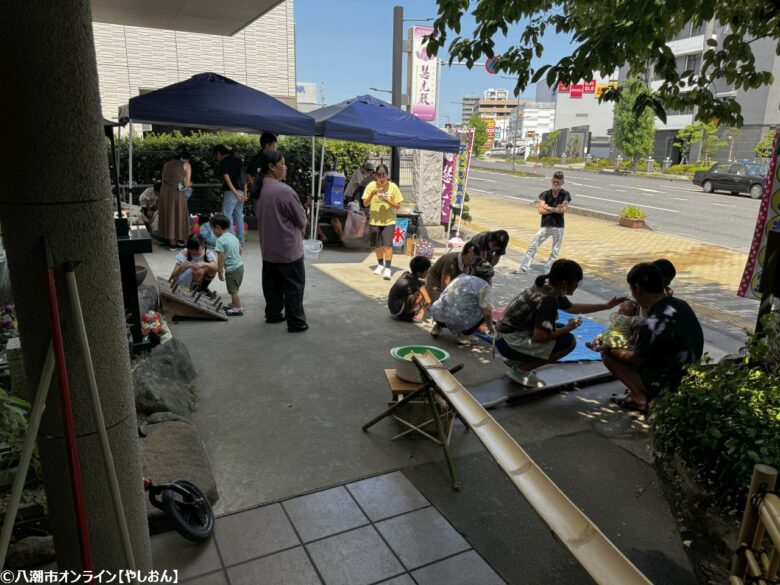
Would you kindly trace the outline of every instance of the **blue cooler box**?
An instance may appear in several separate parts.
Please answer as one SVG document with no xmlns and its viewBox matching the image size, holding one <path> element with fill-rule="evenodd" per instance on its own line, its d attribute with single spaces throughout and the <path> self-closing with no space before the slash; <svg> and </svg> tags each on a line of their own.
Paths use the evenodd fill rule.
<svg viewBox="0 0 780 585">
<path fill-rule="evenodd" d="M 327 171 L 325 177 L 324 203 L 328 207 L 343 208 L 343 196 L 345 185 L 345 174 L 335 171 Z"/>
</svg>

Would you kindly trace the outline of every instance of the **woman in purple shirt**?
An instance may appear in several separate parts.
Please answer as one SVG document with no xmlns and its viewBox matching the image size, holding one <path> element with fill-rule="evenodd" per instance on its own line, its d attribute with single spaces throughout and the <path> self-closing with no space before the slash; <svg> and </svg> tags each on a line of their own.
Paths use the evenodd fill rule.
<svg viewBox="0 0 780 585">
<path fill-rule="evenodd" d="M 301 332 L 308 329 L 303 306 L 303 299 L 305 284 L 305 271 L 303 257 L 303 237 L 307 219 L 299 197 L 291 187 L 282 182 L 286 176 L 287 169 L 282 152 L 268 152 L 262 160 L 260 170 L 262 181 L 256 193 L 256 210 L 262 259 L 262 287 L 266 303 L 265 318 L 267 323 L 287 322 L 288 332 Z"/>
</svg>

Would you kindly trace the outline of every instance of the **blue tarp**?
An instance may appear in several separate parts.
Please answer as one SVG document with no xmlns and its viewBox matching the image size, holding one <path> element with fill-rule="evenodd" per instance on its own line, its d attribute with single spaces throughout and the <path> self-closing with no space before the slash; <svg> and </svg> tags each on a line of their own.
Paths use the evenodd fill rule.
<svg viewBox="0 0 780 585">
<path fill-rule="evenodd" d="M 576 340 L 576 347 L 572 352 L 560 360 L 559 363 L 570 362 L 601 361 L 601 354 L 591 351 L 584 343 L 591 341 L 596 337 L 605 331 L 607 327 L 581 315 L 575 315 L 559 310 L 558 314 L 559 326 L 562 326 L 572 318 L 579 316 L 582 320 L 582 324 L 577 328 L 573 330 Z M 493 337 L 485 333 L 478 332 L 473 334 L 491 346 L 493 342 Z"/>
<path fill-rule="evenodd" d="M 380 145 L 446 152 L 457 152 L 459 147 L 459 139 L 406 112 L 372 96 L 364 95 L 310 112 L 316 123 L 316 135 L 328 138 Z"/>
<path fill-rule="evenodd" d="M 201 73 L 186 80 L 131 99 L 121 114 L 121 118 L 128 118 L 136 122 L 250 132 L 269 131 L 279 134 L 313 136 L 314 132 L 314 120 L 270 96 L 215 73 Z"/>
</svg>

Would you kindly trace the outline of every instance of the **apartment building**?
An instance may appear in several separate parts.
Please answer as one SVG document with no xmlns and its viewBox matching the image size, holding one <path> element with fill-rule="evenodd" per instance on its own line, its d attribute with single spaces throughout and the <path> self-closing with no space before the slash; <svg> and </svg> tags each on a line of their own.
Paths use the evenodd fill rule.
<svg viewBox="0 0 780 585">
<path fill-rule="evenodd" d="M 296 62 L 294 17 L 294 0 L 282 0 L 233 36 L 224 36 L 96 22 L 93 25 L 103 117 L 116 120 L 119 107 L 127 103 L 130 98 L 189 78 L 196 73 L 214 72 L 264 92 L 292 106 L 296 107 Z"/>
<path fill-rule="evenodd" d="M 753 149 L 763 135 L 773 131 L 780 126 L 780 57 L 776 56 L 772 40 L 759 40 L 752 44 L 757 69 L 772 71 L 775 80 L 773 85 L 751 90 L 737 89 L 723 80 L 715 83 L 715 94 L 719 97 L 734 97 L 741 106 L 744 124 L 732 144 L 728 143 L 713 157 L 719 161 L 749 159 L 754 157 Z M 667 43 L 676 58 L 676 66 L 679 73 L 687 70 L 700 71 L 703 53 L 708 49 L 707 41 L 711 39 L 717 41 L 720 47 L 728 31 L 714 20 L 697 26 L 690 23 Z M 681 111 L 668 111 L 665 124 L 656 118 L 656 132 L 653 156 L 657 161 L 669 157 L 674 164 L 680 161 L 680 152 L 674 145 L 678 130 L 694 122 L 694 110 Z M 661 77 L 650 71 L 650 87 L 656 89 L 662 84 Z M 699 155 L 699 145 L 695 145 L 689 157 L 695 161 Z M 719 134 L 725 141 L 728 128 L 720 128 Z"/>
</svg>

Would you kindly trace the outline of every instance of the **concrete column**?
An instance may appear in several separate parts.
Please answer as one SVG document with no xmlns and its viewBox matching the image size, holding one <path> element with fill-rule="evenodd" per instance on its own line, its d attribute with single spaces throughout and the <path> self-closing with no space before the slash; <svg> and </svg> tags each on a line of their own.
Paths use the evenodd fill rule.
<svg viewBox="0 0 780 585">
<path fill-rule="evenodd" d="M 431 239 L 440 240 L 444 238 L 444 229 L 441 225 L 440 217 L 441 207 L 441 180 L 443 160 L 443 154 L 439 152 L 414 150 L 412 160 L 413 192 L 417 205 L 417 209 L 421 212 L 422 228 L 423 235 Z"/>
<path fill-rule="evenodd" d="M 102 131 L 97 72 L 89 0 L 59 0 L 56 5 L 44 0 L 28 0 L 6 4 L 0 27 L 0 46 L 6 59 L 2 115 L 0 121 L 0 218 L 11 274 L 29 389 L 35 389 L 50 335 L 42 274 L 37 254 L 39 238 L 45 234 L 51 245 L 55 262 L 76 261 L 76 272 L 108 434 L 114 456 L 138 569 L 148 568 L 151 562 L 127 340 L 109 183 L 105 139 Z M 58 292 L 95 567 L 111 569 L 126 567 L 90 405 L 88 389 L 63 279 L 58 275 Z M 56 382 L 51 388 L 38 440 L 59 568 L 79 569 L 80 563 Z"/>
</svg>

